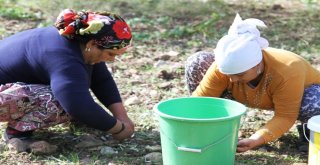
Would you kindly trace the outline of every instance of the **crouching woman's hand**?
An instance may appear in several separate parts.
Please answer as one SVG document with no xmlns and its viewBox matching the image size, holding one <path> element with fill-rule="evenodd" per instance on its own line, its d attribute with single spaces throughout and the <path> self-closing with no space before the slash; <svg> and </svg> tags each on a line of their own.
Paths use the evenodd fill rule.
<svg viewBox="0 0 320 165">
<path fill-rule="evenodd" d="M 134 131 L 134 127 L 129 123 L 120 121 L 121 120 L 117 120 L 117 122 L 114 127 L 113 127 L 107 132 L 110 133 L 111 133 L 114 139 L 119 140 L 123 140 L 129 138 L 133 135 Z"/>
<path fill-rule="evenodd" d="M 253 135 L 249 138 L 245 139 L 241 139 L 239 140 L 237 146 L 237 150 L 235 150 L 239 153 L 247 151 L 259 146 L 265 143 L 264 139 L 259 135 L 255 135 L 255 134 Z"/>
</svg>

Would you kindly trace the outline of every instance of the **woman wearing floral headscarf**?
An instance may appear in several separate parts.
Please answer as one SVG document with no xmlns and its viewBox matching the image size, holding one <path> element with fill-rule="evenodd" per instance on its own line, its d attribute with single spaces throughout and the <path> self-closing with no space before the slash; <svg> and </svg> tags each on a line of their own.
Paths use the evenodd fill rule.
<svg viewBox="0 0 320 165">
<path fill-rule="evenodd" d="M 60 13 L 54 26 L 33 29 L 18 33 L 0 41 L 0 122 L 8 121 L 8 126 L 5 132 L 6 139 L 18 138 L 23 139 L 31 136 L 32 132 L 36 129 L 46 127 L 65 122 L 72 118 L 82 122 L 92 127 L 112 134 L 114 138 L 120 140 L 131 137 L 134 131 L 134 124 L 128 117 L 125 109 L 122 103 L 119 92 L 115 83 L 105 64 L 106 61 L 113 61 L 116 57 L 125 53 L 130 46 L 132 37 L 130 29 L 126 23 L 120 16 L 110 13 L 78 12 L 68 9 Z M 91 95 L 90 90 L 104 106 L 111 111 L 112 116 L 101 106 L 95 102 Z"/>
<path fill-rule="evenodd" d="M 257 26 L 266 27 L 262 21 L 255 19 L 249 19 L 243 20 L 237 15 L 227 34 L 220 39 L 213 54 L 206 52 L 200 52 L 188 58 L 186 68 L 186 77 L 189 90 L 195 96 L 227 97 L 235 100 L 254 108 L 273 110 L 275 112 L 273 118 L 248 138 L 239 140 L 237 148 L 237 152 L 244 152 L 253 148 L 277 139 L 289 130 L 294 124 L 297 119 L 305 124 L 310 117 L 320 114 L 320 106 L 318 103 L 320 99 L 320 72 L 314 68 L 306 61 L 301 57 L 291 52 L 284 50 L 268 47 L 268 41 L 260 36 Z"/>
</svg>

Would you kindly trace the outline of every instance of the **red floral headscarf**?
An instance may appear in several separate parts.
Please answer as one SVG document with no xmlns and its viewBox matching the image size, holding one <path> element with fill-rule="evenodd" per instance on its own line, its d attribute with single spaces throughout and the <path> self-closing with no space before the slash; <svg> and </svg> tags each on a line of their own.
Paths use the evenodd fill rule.
<svg viewBox="0 0 320 165">
<path fill-rule="evenodd" d="M 131 44 L 132 36 L 130 28 L 124 20 L 118 15 L 110 13 L 99 13 L 89 12 L 83 11 L 78 13 L 70 9 L 66 9 L 61 12 L 57 18 L 55 25 L 59 31 L 60 34 L 70 39 L 78 39 L 80 40 L 85 38 L 88 39 L 93 39 L 96 44 L 105 49 L 120 49 L 128 46 Z"/>
</svg>

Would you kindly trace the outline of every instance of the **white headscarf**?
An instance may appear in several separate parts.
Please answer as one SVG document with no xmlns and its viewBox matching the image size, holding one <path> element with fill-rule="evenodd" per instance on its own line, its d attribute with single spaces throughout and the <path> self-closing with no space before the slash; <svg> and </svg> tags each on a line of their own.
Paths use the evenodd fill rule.
<svg viewBox="0 0 320 165">
<path fill-rule="evenodd" d="M 262 27 L 266 27 L 263 21 L 257 19 L 251 18 L 244 20 L 242 20 L 239 14 L 237 14 L 232 25 L 230 27 L 227 35 L 221 38 L 218 42 L 217 46 L 215 50 L 215 59 L 217 63 L 219 69 L 221 73 L 228 74 L 236 74 L 244 72 L 250 69 L 260 63 L 262 59 L 262 49 L 268 47 L 269 43 L 265 38 L 260 37 L 260 33 L 256 26 Z"/>
</svg>

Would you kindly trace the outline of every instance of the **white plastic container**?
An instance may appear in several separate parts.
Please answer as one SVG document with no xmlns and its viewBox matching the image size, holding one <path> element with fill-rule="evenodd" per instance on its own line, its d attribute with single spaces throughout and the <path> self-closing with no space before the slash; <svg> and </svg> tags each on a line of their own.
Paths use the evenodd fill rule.
<svg viewBox="0 0 320 165">
<path fill-rule="evenodd" d="M 308 120 L 308 125 L 306 126 L 310 129 L 310 133 L 309 150 L 308 161 L 308 165 L 320 165 L 320 115 L 316 115 L 318 116 L 314 116 Z"/>
</svg>

